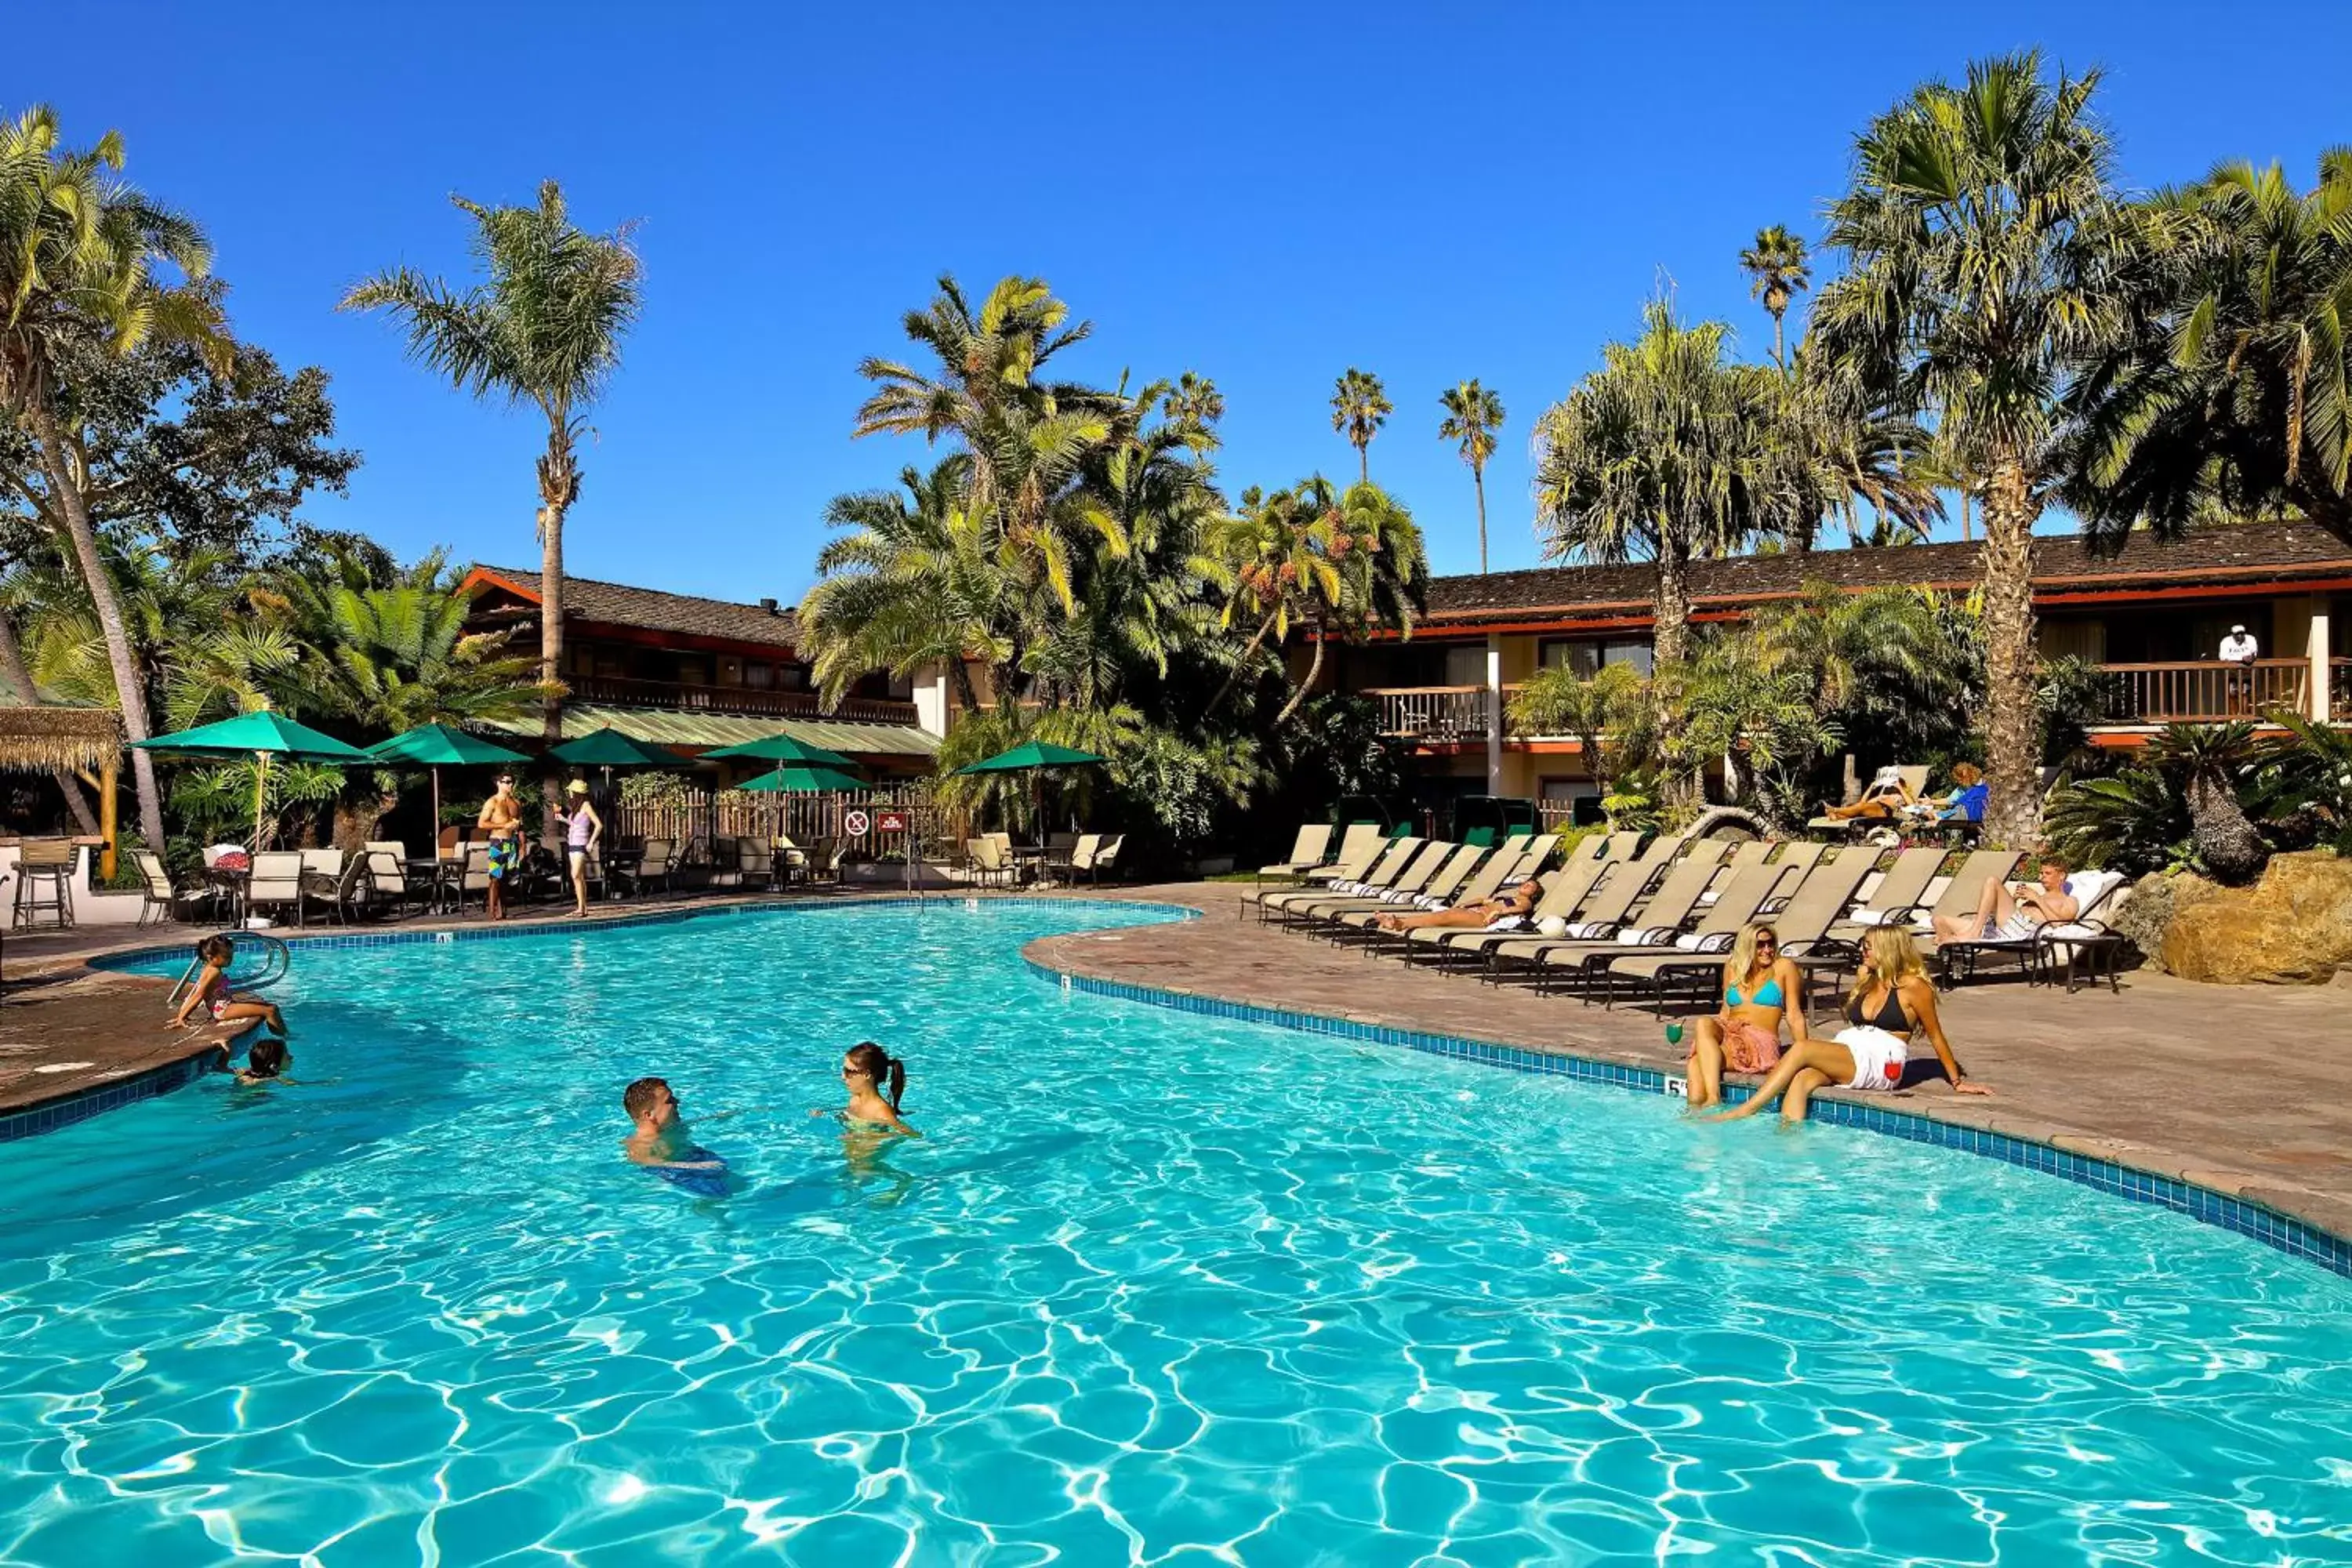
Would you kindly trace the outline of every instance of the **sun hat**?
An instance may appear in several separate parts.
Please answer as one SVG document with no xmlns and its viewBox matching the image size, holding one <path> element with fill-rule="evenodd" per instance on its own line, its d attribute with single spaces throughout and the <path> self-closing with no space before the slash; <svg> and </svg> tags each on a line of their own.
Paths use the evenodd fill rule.
<svg viewBox="0 0 2352 1568">
<path fill-rule="evenodd" d="M 567 786 L 566 794 L 585 795 L 589 793 L 589 788 L 583 781 L 574 779 Z"/>
</svg>

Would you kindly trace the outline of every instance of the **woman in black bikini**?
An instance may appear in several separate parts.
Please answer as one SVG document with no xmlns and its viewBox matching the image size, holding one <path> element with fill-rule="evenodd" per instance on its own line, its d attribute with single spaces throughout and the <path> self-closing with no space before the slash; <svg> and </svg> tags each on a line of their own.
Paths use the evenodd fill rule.
<svg viewBox="0 0 2352 1568">
<path fill-rule="evenodd" d="M 1856 982 L 1843 1007 L 1846 1026 L 1831 1039 L 1800 1037 L 1748 1100 L 1711 1119 L 1730 1120 L 1754 1115 L 1777 1098 L 1782 1099 L 1781 1117 L 1791 1123 L 1804 1121 L 1813 1091 L 1832 1085 L 1888 1093 L 1936 1077 L 1945 1078 L 1959 1094 L 1990 1095 L 1992 1090 L 1966 1078 L 1942 1030 L 1932 986 L 1907 931 L 1881 927 L 1869 933 Z M 1907 1054 L 1911 1036 L 1925 1031 L 1936 1058 L 1912 1064 Z"/>
</svg>

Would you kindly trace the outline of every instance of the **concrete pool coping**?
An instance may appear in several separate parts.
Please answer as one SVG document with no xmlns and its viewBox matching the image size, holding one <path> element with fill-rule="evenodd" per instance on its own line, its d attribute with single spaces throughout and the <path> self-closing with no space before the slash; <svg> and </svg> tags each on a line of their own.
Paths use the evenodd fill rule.
<svg viewBox="0 0 2352 1568">
<path fill-rule="evenodd" d="M 2251 1187 L 2247 1178 L 2186 1166 L 2161 1154 L 2075 1133 L 1981 1101 L 1927 1102 L 1889 1109 L 1886 1097 L 1828 1090 L 1816 1099 L 1816 1119 L 2001 1160 L 2223 1226 L 2345 1277 L 2352 1277 L 2352 1244 L 2327 1199 L 2311 1203 Z M 1072 989 L 1359 1041 L 1399 1046 L 1518 1070 L 1556 1074 L 1642 1092 L 1678 1094 L 1681 1081 L 1662 1050 L 1595 1050 L 1421 1027 L 1363 1013 L 1268 1005 L 1226 984 L 1208 986 L 1136 979 L 1108 951 L 1137 927 L 1039 937 L 1020 955 L 1031 969 Z M 961 891 L 915 898 L 891 891 L 795 899 L 757 896 L 698 901 L 690 906 L 618 912 L 584 921 L 553 919 L 360 931 L 276 932 L 295 948 L 331 949 L 557 935 L 589 927 L 644 927 L 759 910 L 1011 900 L 1032 904 L 1159 909 L 1198 923 L 1212 911 L 1195 886 L 1085 895 Z M 193 1081 L 208 1043 L 178 1060 L 0 1116 L 0 1141 L 39 1131 Z M 184 951 L 184 943 L 140 940 L 80 955 L 85 970 L 129 981 L 121 965 Z M 69 1099 L 90 1106 L 79 1114 L 35 1127 L 30 1121 Z"/>
</svg>

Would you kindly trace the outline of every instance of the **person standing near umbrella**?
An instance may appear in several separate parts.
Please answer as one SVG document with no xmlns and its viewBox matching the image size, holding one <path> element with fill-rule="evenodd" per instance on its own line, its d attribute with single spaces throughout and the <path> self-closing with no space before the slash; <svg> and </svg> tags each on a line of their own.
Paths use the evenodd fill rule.
<svg viewBox="0 0 2352 1568">
<path fill-rule="evenodd" d="M 487 911 L 489 921 L 504 920 L 503 891 L 508 876 L 520 865 L 521 806 L 514 794 L 514 776 L 504 773 L 496 780 L 496 790 L 478 817 L 477 827 L 488 833 L 488 872 Z"/>
<path fill-rule="evenodd" d="M 593 805 L 588 785 L 577 778 L 567 784 L 564 821 L 569 873 L 575 896 L 574 918 L 587 917 L 587 863 L 600 840 L 603 824 Z"/>
</svg>

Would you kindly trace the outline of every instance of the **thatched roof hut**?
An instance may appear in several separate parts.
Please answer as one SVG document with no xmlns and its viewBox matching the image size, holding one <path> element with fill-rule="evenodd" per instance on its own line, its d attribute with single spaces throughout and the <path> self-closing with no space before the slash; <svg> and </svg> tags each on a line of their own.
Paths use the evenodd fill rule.
<svg viewBox="0 0 2352 1568">
<path fill-rule="evenodd" d="M 95 773 L 118 757 L 124 743 L 120 713 L 110 709 L 0 706 L 0 771 L 46 772 L 60 766 Z"/>
</svg>

